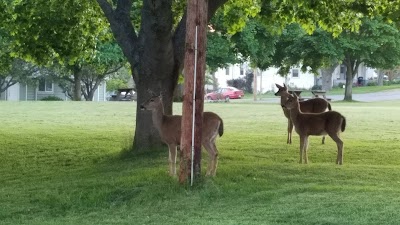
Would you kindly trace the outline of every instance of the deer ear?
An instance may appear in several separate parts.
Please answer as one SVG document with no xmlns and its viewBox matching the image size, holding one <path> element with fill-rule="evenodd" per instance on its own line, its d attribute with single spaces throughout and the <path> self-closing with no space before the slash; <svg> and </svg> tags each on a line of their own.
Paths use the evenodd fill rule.
<svg viewBox="0 0 400 225">
<path fill-rule="evenodd" d="M 284 83 L 283 82 L 283 87 L 287 88 L 286 87 L 286 84 Z"/>
<path fill-rule="evenodd" d="M 276 83 L 277 84 L 275 84 L 277 88 L 282 88 L 282 86 L 280 86 L 280 85 Z"/>
</svg>

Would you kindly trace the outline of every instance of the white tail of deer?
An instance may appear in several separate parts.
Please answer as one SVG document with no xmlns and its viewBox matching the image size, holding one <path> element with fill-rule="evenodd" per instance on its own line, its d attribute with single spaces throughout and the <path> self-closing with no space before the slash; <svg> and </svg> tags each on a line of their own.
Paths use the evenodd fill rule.
<svg viewBox="0 0 400 225">
<path fill-rule="evenodd" d="M 336 164 L 343 164 L 343 142 L 338 135 L 345 130 L 346 125 L 346 121 L 345 117 L 338 112 L 334 111 L 330 111 L 319 113 L 304 113 L 301 111 L 298 97 L 295 95 L 289 95 L 287 100 L 283 106 L 290 110 L 290 117 L 295 127 L 296 132 L 300 135 L 300 159 L 299 163 L 302 163 L 303 153 L 304 155 L 304 162 L 308 163 L 307 149 L 308 147 L 308 137 L 311 135 L 323 135 L 327 134 L 336 142 L 337 146 L 337 155 Z"/>
<path fill-rule="evenodd" d="M 169 149 L 169 172 L 171 176 L 176 176 L 176 156 L 177 148 L 180 144 L 181 138 L 181 124 L 182 116 L 178 115 L 165 115 L 161 96 L 156 96 L 149 99 L 141 105 L 141 110 L 151 110 L 153 123 L 155 127 L 158 131 L 163 142 L 167 144 Z M 215 141 L 218 135 L 223 136 L 223 120 L 216 114 L 212 112 L 204 112 L 203 115 L 202 138 L 202 144 L 209 154 L 210 159 L 206 175 L 215 176 L 218 162 L 218 151 L 216 147 Z"/>
<path fill-rule="evenodd" d="M 320 98 L 313 98 L 315 99 L 310 99 L 306 101 L 301 101 L 300 104 L 300 108 L 302 112 L 307 113 L 317 113 L 324 112 L 328 110 L 330 111 L 332 109 L 330 103 L 324 99 Z M 279 84 L 275 84 L 278 89 L 278 90 L 275 94 L 275 96 L 280 96 L 281 98 L 280 103 L 282 107 L 285 116 L 288 120 L 288 126 L 287 128 L 288 132 L 287 139 L 287 143 L 290 144 L 292 143 L 292 138 L 293 124 L 290 118 L 290 115 L 289 110 L 284 107 L 283 106 L 286 101 L 287 101 L 288 97 L 290 94 L 286 85 L 282 86 L 279 85 Z M 323 135 L 322 140 L 322 144 L 324 144 L 325 138 Z"/>
</svg>

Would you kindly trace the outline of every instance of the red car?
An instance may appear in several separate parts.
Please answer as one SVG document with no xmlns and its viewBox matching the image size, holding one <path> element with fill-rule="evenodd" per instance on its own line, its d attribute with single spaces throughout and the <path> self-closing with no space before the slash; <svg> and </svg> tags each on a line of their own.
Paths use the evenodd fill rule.
<svg viewBox="0 0 400 225">
<path fill-rule="evenodd" d="M 223 87 L 225 88 L 220 88 L 213 92 L 206 94 L 205 97 L 206 100 L 222 100 L 229 101 L 229 99 L 239 99 L 243 97 L 244 96 L 244 92 L 241 90 L 234 87 Z"/>
</svg>

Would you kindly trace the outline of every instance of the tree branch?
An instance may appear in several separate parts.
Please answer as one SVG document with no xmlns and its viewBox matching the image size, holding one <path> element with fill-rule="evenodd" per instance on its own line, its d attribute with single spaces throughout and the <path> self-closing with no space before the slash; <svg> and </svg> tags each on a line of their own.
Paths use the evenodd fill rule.
<svg viewBox="0 0 400 225">
<path fill-rule="evenodd" d="M 122 65 L 120 65 L 110 70 L 105 71 L 104 73 L 100 74 L 101 77 L 105 77 L 105 76 L 116 72 L 124 66 Z"/>
<path fill-rule="evenodd" d="M 126 58 L 127 58 L 131 65 L 135 65 L 138 64 L 138 57 L 134 57 L 137 53 L 138 47 L 138 38 L 135 31 L 134 27 L 131 22 L 130 17 L 130 11 L 132 7 L 132 0 L 118 0 L 116 9 L 113 11 L 111 4 L 106 1 L 108 0 L 97 0 L 97 1 L 103 12 L 110 24 L 111 29 L 116 40 L 120 46 Z"/>
</svg>

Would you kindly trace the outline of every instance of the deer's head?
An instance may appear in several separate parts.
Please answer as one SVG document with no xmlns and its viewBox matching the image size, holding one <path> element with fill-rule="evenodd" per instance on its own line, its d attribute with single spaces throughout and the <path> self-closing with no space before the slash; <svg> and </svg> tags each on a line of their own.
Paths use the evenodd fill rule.
<svg viewBox="0 0 400 225">
<path fill-rule="evenodd" d="M 289 95 L 286 102 L 284 103 L 283 107 L 284 107 L 289 110 L 294 108 L 298 106 L 299 103 L 298 96 L 295 94 L 291 95 Z"/>
<path fill-rule="evenodd" d="M 288 94 L 288 89 L 286 85 L 284 83 L 283 86 L 278 85 L 280 84 L 275 84 L 278 89 L 278 90 L 275 94 L 275 96 L 287 96 Z"/>
<path fill-rule="evenodd" d="M 140 107 L 141 110 L 154 110 L 158 108 L 162 103 L 162 99 L 161 95 L 159 96 L 154 96 L 145 101 Z"/>
</svg>

